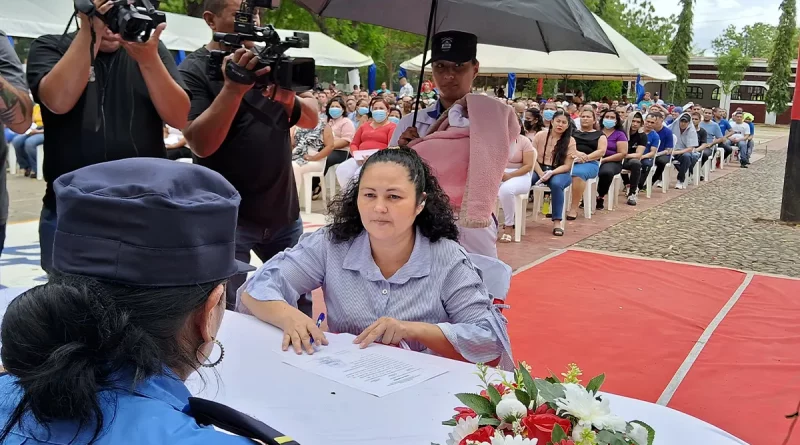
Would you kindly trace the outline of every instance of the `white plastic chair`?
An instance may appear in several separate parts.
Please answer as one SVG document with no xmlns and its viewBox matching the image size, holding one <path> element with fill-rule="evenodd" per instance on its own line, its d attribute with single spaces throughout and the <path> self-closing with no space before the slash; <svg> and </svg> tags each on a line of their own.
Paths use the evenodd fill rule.
<svg viewBox="0 0 800 445">
<path fill-rule="evenodd" d="M 613 212 L 614 206 L 618 204 L 618 198 L 621 190 L 624 190 L 624 183 L 622 177 L 622 173 L 621 173 L 614 176 L 611 183 L 607 197 L 608 197 L 608 210 Z M 627 172 L 624 169 L 623 172 Z"/>
<path fill-rule="evenodd" d="M 178 162 L 187 163 L 193 164 L 193 159 L 191 158 L 178 158 L 177 160 Z"/>
<path fill-rule="evenodd" d="M 328 170 L 327 179 L 329 191 L 328 192 L 331 198 L 336 195 L 336 188 L 338 183 L 336 176 L 336 171 L 339 164 L 331 166 Z"/>
<path fill-rule="evenodd" d="M 8 152 L 7 159 L 9 170 L 10 175 L 16 175 L 18 170 L 17 158 L 14 146 L 9 142 L 8 145 Z"/>
<path fill-rule="evenodd" d="M 583 195 L 584 209 L 584 217 L 587 219 L 591 219 L 593 211 L 593 198 L 596 194 L 596 192 L 598 181 L 597 175 L 596 177 L 589 179 L 586 183 Z"/>
<path fill-rule="evenodd" d="M 725 159 L 724 149 L 718 145 L 716 148 L 712 157 L 711 171 L 717 170 L 716 169 L 717 158 L 719 161 L 719 169 L 722 170 L 724 169 Z"/>
<path fill-rule="evenodd" d="M 321 191 L 323 203 L 327 205 L 327 194 L 322 171 L 306 173 L 303 176 L 303 187 L 304 203 L 305 213 L 311 213 L 312 205 L 313 183 L 313 178 L 315 177 L 319 178 L 322 183 Z"/>
<path fill-rule="evenodd" d="M 44 180 L 44 174 L 43 170 L 44 160 L 44 156 L 43 145 L 37 145 L 37 180 L 42 181 Z"/>
<path fill-rule="evenodd" d="M 537 221 L 544 201 L 544 194 L 551 191 L 548 185 L 544 184 L 538 185 L 534 185 L 531 189 L 533 192 L 534 199 L 533 201 L 534 221 Z M 562 210 L 562 217 L 560 225 L 561 229 L 565 230 L 566 210 L 571 205 L 571 185 L 564 189 L 565 201 Z M 574 162 L 569 173 L 571 178 Z M 588 202 L 584 202 L 585 208 Z"/>
</svg>

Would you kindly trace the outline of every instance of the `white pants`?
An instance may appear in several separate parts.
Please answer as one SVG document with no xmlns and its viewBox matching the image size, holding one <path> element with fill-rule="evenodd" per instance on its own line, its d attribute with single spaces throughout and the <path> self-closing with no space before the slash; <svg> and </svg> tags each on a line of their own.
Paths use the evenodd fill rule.
<svg viewBox="0 0 800 445">
<path fill-rule="evenodd" d="M 498 257 L 496 244 L 497 242 L 498 227 L 494 216 L 492 216 L 490 225 L 485 228 L 469 228 L 459 227 L 459 242 L 468 253 L 478 254 L 494 258 Z"/>
<path fill-rule="evenodd" d="M 303 165 L 299 165 L 295 162 L 292 162 L 292 165 L 295 179 L 298 196 L 302 195 L 301 194 L 301 190 L 304 180 L 303 175 L 307 173 L 323 172 L 325 167 L 326 161 L 322 160 L 323 161 L 316 161 L 308 162 Z"/>
<path fill-rule="evenodd" d="M 502 183 L 498 193 L 498 197 L 503 210 L 504 222 L 506 226 L 513 226 L 515 223 L 515 200 L 517 195 L 527 194 L 531 187 L 532 177 L 530 172 L 523 175 L 512 178 Z M 512 168 L 507 168 L 504 173 L 512 173 L 518 169 Z"/>
<path fill-rule="evenodd" d="M 351 181 L 357 177 L 361 169 L 357 162 L 354 158 L 350 158 L 338 165 L 336 171 L 337 181 L 342 189 L 346 189 Z"/>
</svg>

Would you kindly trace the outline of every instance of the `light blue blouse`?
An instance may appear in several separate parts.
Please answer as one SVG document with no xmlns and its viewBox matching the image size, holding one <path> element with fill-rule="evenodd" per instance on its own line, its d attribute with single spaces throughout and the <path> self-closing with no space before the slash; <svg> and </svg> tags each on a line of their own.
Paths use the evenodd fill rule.
<svg viewBox="0 0 800 445">
<path fill-rule="evenodd" d="M 509 369 L 514 367 L 506 327 L 507 321 L 493 303 L 479 273 L 461 246 L 456 241 L 442 240 L 432 243 L 417 230 L 415 243 L 409 260 L 390 279 L 384 277 L 372 257 L 369 238 L 366 230 L 350 242 L 337 243 L 332 240 L 326 227 L 303 239 L 296 247 L 278 254 L 261 267 L 239 290 L 240 295 L 244 290 L 255 299 L 263 301 L 284 301 L 296 307 L 299 296 L 322 287 L 327 310 L 327 322 L 331 332 L 359 334 L 380 317 L 389 317 L 401 320 L 436 324 L 459 353 L 470 362 L 490 362 L 501 356 L 500 366 Z M 412 350 L 430 352 L 420 343 L 408 342 Z"/>
</svg>

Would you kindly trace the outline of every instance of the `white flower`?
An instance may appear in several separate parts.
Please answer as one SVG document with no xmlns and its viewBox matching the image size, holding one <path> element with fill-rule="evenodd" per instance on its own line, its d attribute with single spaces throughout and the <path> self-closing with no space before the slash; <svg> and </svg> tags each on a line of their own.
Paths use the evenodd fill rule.
<svg viewBox="0 0 800 445">
<path fill-rule="evenodd" d="M 537 445 L 538 439 L 530 439 L 524 438 L 520 436 L 503 436 L 502 432 L 497 431 L 493 437 L 491 444 L 485 444 L 488 445 Z"/>
<path fill-rule="evenodd" d="M 480 416 L 476 417 L 469 417 L 465 419 L 459 419 L 453 430 L 449 435 L 450 438 L 446 441 L 446 445 L 457 445 L 467 436 L 478 430 Z"/>
<path fill-rule="evenodd" d="M 635 423 L 631 423 L 632 431 L 627 434 L 629 438 L 635 441 L 637 445 L 647 445 L 648 441 L 648 430 L 639 424 Z"/>
<path fill-rule="evenodd" d="M 506 421 L 510 419 L 519 419 L 523 417 L 527 414 L 527 409 L 524 404 L 519 401 L 515 398 L 509 398 L 501 399 L 496 408 L 496 413 L 499 418 Z"/>
<path fill-rule="evenodd" d="M 574 442 L 578 442 L 582 439 L 581 436 L 582 436 L 584 431 L 590 429 L 590 428 L 584 426 L 579 424 L 576 424 L 573 428 L 571 437 Z"/>
<path fill-rule="evenodd" d="M 593 426 L 600 430 L 607 429 L 619 432 L 625 432 L 627 425 L 624 419 L 611 413 L 608 398 L 598 402 L 593 393 L 588 392 L 585 388 L 577 384 L 566 383 L 568 384 L 562 384 L 565 394 L 564 398 L 556 399 L 556 403 L 559 413 L 565 412 L 577 418 L 580 425 L 587 427 Z"/>
</svg>

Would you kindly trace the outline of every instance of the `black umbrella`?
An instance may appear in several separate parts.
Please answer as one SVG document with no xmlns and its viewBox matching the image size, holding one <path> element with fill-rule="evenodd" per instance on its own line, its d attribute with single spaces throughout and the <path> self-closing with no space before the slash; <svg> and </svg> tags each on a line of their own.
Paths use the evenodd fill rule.
<svg viewBox="0 0 800 445">
<path fill-rule="evenodd" d="M 552 51 L 573 50 L 616 54 L 615 48 L 582 0 L 295 0 L 312 12 L 324 17 L 331 17 L 373 24 L 426 36 L 426 42 L 423 51 L 423 67 L 432 35 L 439 31 L 456 30 L 476 34 L 479 43 L 548 52 Z M 421 91 L 422 75 L 417 92 Z"/>
</svg>

